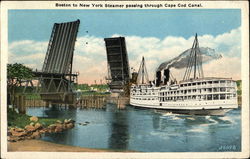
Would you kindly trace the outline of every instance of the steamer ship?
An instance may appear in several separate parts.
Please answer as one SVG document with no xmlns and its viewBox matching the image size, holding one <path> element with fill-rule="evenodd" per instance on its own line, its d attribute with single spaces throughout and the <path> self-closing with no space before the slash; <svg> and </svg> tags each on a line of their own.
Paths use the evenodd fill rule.
<svg viewBox="0 0 250 159">
<path fill-rule="evenodd" d="M 132 84 L 130 90 L 130 104 L 136 107 L 150 108 L 163 110 L 168 111 L 173 113 L 177 113 L 195 115 L 223 115 L 227 112 L 233 109 L 238 108 L 237 97 L 237 89 L 236 82 L 230 78 L 208 77 L 204 77 L 203 73 L 202 64 L 202 56 L 199 45 L 196 33 L 195 39 L 192 46 L 188 60 L 185 73 L 182 81 L 170 80 L 171 76 L 170 69 L 168 68 L 164 70 L 164 79 L 165 80 L 161 81 L 161 71 L 156 71 L 156 80 L 149 82 L 148 77 L 144 57 L 143 57 L 138 73 L 137 80 L 136 84 Z"/>
</svg>

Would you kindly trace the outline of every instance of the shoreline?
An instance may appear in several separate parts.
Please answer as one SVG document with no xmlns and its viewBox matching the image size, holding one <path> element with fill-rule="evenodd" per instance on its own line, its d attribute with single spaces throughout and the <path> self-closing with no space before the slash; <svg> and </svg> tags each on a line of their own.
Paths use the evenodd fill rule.
<svg viewBox="0 0 250 159">
<path fill-rule="evenodd" d="M 131 151 L 120 151 L 109 149 L 103 149 L 87 148 L 76 146 L 72 146 L 68 145 L 58 144 L 46 141 L 40 140 L 21 140 L 23 141 L 14 142 L 10 142 L 6 143 L 8 144 L 7 148 L 8 152 L 15 152 L 26 151 L 37 152 L 35 151 L 42 152 L 133 152 Z"/>
</svg>

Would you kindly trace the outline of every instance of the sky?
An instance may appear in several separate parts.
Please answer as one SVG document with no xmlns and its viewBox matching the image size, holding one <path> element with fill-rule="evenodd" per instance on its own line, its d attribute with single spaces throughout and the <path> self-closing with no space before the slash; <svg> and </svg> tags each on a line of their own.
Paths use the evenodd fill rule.
<svg viewBox="0 0 250 159">
<path fill-rule="evenodd" d="M 177 56 L 184 51 L 191 48 L 195 33 L 199 34 L 198 35 L 200 46 L 215 49 L 216 53 L 221 54 L 223 58 L 212 61 L 203 65 L 205 76 L 212 76 L 227 77 L 237 79 L 241 78 L 241 41 L 241 13 L 239 9 L 216 9 L 170 10 L 167 9 L 163 10 L 9 10 L 8 15 L 8 37 L 9 47 L 8 62 L 13 63 L 17 62 L 22 63 L 31 68 L 41 70 L 52 29 L 54 23 L 59 23 L 80 20 L 80 25 L 75 46 L 73 65 L 73 71 L 80 72 L 79 79 L 79 83 L 94 83 L 94 79 L 98 82 L 103 81 L 107 73 L 107 62 L 104 38 L 121 36 L 125 36 L 130 66 L 138 70 L 142 56 L 145 57 L 147 68 L 149 73 L 150 79 L 154 78 L 155 69 L 163 62 L 171 59 Z M 171 70 L 172 74 L 178 79 L 182 78 L 184 70 Z"/>
</svg>

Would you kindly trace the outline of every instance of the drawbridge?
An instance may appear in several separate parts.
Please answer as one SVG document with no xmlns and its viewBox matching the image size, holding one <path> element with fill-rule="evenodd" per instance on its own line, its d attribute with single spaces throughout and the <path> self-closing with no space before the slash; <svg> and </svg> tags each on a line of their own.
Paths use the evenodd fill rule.
<svg viewBox="0 0 250 159">
<path fill-rule="evenodd" d="M 78 74 L 72 72 L 72 68 L 73 58 L 75 43 L 78 31 L 80 20 L 70 22 L 62 23 L 55 23 L 53 27 L 45 58 L 44 61 L 43 66 L 41 71 L 33 71 L 34 79 L 27 81 L 23 92 L 25 92 L 28 86 L 35 87 L 34 93 L 40 94 L 42 100 L 52 103 L 58 103 L 73 104 L 75 100 L 74 85 L 77 81 Z"/>
<path fill-rule="evenodd" d="M 130 74 L 128 57 L 126 47 L 125 38 L 123 37 L 116 37 L 112 38 L 106 38 L 104 39 L 106 47 L 107 58 L 108 66 L 108 79 L 107 77 L 109 87 L 112 93 L 119 93 L 123 92 L 125 88 L 128 84 L 130 80 Z"/>
</svg>

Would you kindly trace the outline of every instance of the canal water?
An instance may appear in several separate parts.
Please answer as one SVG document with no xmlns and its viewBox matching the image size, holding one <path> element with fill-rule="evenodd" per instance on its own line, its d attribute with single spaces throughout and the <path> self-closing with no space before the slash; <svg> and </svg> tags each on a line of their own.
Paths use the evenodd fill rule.
<svg viewBox="0 0 250 159">
<path fill-rule="evenodd" d="M 28 108 L 27 113 L 30 115 L 34 115 L 39 117 L 70 118 L 76 121 L 75 128 L 60 133 L 52 134 L 47 134 L 40 139 L 54 143 L 77 146 L 89 148 L 101 148 L 119 150 L 128 150 L 144 152 L 204 152 L 233 151 L 241 151 L 241 109 L 232 110 L 224 116 L 195 116 L 174 114 L 161 112 L 151 109 L 139 109 L 129 106 L 124 110 L 117 110 L 114 105 L 109 104 L 105 110 L 97 109 L 68 109 L 36 107 Z M 81 123 L 88 123 L 86 126 Z"/>
</svg>

